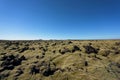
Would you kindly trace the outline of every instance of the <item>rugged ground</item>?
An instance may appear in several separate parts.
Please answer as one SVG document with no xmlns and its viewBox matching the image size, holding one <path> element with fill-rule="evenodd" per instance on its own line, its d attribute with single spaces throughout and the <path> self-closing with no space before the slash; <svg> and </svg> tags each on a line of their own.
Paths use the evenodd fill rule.
<svg viewBox="0 0 120 80">
<path fill-rule="evenodd" d="M 41 40 L 31 41 L 7 41 L 1 40 L 0 43 L 0 80 L 120 80 L 120 40 L 85 40 L 87 41 L 81 40 L 51 40 L 45 41 Z"/>
</svg>

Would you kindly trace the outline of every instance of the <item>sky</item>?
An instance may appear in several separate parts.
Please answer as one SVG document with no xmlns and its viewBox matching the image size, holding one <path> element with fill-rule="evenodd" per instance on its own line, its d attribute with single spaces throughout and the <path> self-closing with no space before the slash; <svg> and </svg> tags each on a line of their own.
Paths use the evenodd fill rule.
<svg viewBox="0 0 120 80">
<path fill-rule="evenodd" d="M 0 39 L 11 40 L 27 40 L 46 39 L 120 39 L 120 0 L 0 0 Z"/>
</svg>

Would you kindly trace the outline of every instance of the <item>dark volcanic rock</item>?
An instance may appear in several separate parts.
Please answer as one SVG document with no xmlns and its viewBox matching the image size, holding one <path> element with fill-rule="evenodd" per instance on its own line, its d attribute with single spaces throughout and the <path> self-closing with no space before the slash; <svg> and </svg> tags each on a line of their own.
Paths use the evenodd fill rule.
<svg viewBox="0 0 120 80">
<path fill-rule="evenodd" d="M 8 53 L 0 53 L 0 55 L 4 55 Z"/>
<path fill-rule="evenodd" d="M 7 56 L 4 55 L 0 57 L 0 61 L 3 61 L 7 59 Z"/>
<path fill-rule="evenodd" d="M 45 67 L 42 71 L 41 69 L 41 73 L 45 76 L 49 76 L 54 74 L 54 73 L 57 69 L 53 63 L 47 63 L 47 64 L 43 66 Z M 50 67 L 53 66 L 55 67 Z"/>
<path fill-rule="evenodd" d="M 25 47 L 21 49 L 20 50 L 19 52 L 21 53 L 29 49 L 29 47 Z"/>
<path fill-rule="evenodd" d="M 115 53 L 116 54 L 120 54 L 120 50 L 116 50 Z"/>
<path fill-rule="evenodd" d="M 19 58 L 22 60 L 26 60 L 25 56 L 24 55 Z"/>
<path fill-rule="evenodd" d="M 93 47 L 90 45 L 88 46 L 82 46 L 85 48 L 85 52 L 89 54 L 92 53 L 96 53 L 97 54 L 99 50 L 100 49 L 97 49 Z"/>
<path fill-rule="evenodd" d="M 4 68 L 4 70 L 10 70 L 14 69 L 14 66 L 12 65 L 5 65 Z"/>
<path fill-rule="evenodd" d="M 46 68 L 46 69 L 43 73 L 44 77 L 45 76 L 53 75 L 56 70 L 56 69 L 51 70 L 51 68 L 50 67 Z"/>
<path fill-rule="evenodd" d="M 79 47 L 77 46 L 73 46 L 72 52 L 79 51 L 81 51 Z"/>
<path fill-rule="evenodd" d="M 69 49 L 65 48 L 61 49 L 58 51 L 62 54 L 65 54 L 67 52 L 71 52 Z"/>
<path fill-rule="evenodd" d="M 11 70 L 15 68 L 13 67 L 20 65 L 23 59 L 24 61 L 25 59 L 25 57 L 23 56 L 19 58 L 18 56 L 15 56 L 11 54 L 12 55 L 4 55 L 2 59 L 3 62 L 1 64 L 1 68 L 2 66 L 4 70 Z"/>
<path fill-rule="evenodd" d="M 39 67 L 35 66 L 37 65 L 34 65 L 30 66 L 30 74 L 35 74 L 39 73 Z"/>
<path fill-rule="evenodd" d="M 65 47 L 59 50 L 60 53 L 63 54 L 67 53 L 68 52 L 74 53 L 76 51 L 81 51 L 81 49 L 77 46 L 76 45 L 69 47 Z"/>
<path fill-rule="evenodd" d="M 88 62 L 86 60 L 85 62 L 85 66 L 88 66 Z"/>
<path fill-rule="evenodd" d="M 34 75 L 32 74 L 38 74 L 38 73 L 43 75 L 44 76 L 48 76 L 53 75 L 56 70 L 57 72 L 57 68 L 56 68 L 54 63 L 50 62 L 52 63 L 49 62 L 43 61 L 41 63 L 37 63 L 33 65 L 30 66 L 30 74 Z"/>
</svg>

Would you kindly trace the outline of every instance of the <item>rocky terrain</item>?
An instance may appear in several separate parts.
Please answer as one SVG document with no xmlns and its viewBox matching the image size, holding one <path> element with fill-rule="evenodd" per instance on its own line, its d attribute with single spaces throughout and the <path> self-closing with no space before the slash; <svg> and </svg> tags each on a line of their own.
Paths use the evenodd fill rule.
<svg viewBox="0 0 120 80">
<path fill-rule="evenodd" d="M 23 41 L 9 41 L 1 40 L 0 43 L 0 80 L 120 80 L 120 40 L 43 40 Z"/>
</svg>

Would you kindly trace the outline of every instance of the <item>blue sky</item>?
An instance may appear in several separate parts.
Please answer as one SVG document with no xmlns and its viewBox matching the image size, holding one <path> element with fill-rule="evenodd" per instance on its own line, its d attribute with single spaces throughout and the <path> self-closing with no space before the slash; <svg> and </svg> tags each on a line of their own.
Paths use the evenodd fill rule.
<svg viewBox="0 0 120 80">
<path fill-rule="evenodd" d="M 0 39 L 18 40 L 27 39 L 25 40 L 32 39 L 110 39 L 119 38 L 120 40 L 120 0 L 0 0 Z"/>
</svg>

